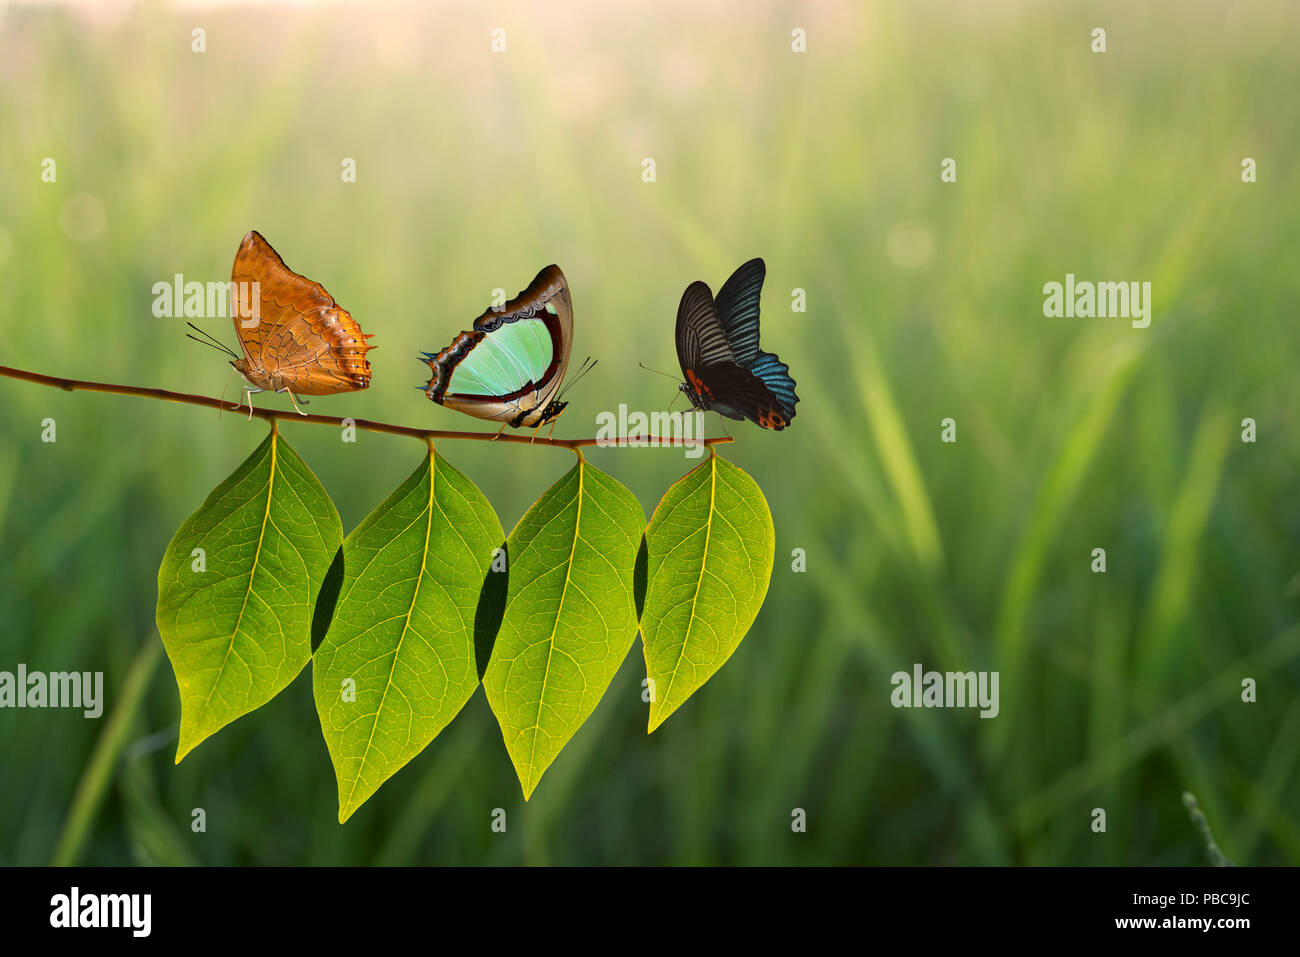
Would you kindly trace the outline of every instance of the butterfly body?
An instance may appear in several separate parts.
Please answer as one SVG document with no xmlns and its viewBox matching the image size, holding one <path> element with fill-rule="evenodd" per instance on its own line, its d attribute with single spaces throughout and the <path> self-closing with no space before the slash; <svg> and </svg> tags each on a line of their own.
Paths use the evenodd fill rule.
<svg viewBox="0 0 1300 957">
<path fill-rule="evenodd" d="M 539 427 L 557 418 L 568 404 L 556 398 L 568 364 L 573 335 L 572 303 L 566 280 L 559 266 L 551 265 L 541 270 L 526 289 L 503 306 L 489 308 L 440 352 L 422 354 L 433 375 L 423 389 L 430 400 L 476 417 L 517 427 Z"/>
<path fill-rule="evenodd" d="M 292 395 L 326 395 L 368 388 L 371 374 L 366 354 L 372 348 L 356 320 L 320 285 L 290 270 L 268 242 L 257 231 L 250 231 L 241 243 L 232 270 L 232 317 L 243 356 L 230 363 L 254 391 L 287 392 Z"/>
<path fill-rule="evenodd" d="M 782 430 L 792 421 L 798 399 L 787 365 L 774 354 L 759 349 L 759 301 L 766 268 L 762 259 L 753 259 L 739 267 L 723 286 L 715 300 L 708 285 L 698 280 L 687 287 L 680 302 L 676 327 L 677 350 L 685 381 L 679 387 L 696 408 L 739 420 L 749 419 L 765 429 Z"/>
</svg>

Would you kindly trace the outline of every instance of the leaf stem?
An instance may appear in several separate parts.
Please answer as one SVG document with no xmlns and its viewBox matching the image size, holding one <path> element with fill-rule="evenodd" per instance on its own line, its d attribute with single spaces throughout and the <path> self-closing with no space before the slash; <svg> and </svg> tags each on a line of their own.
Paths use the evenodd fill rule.
<svg viewBox="0 0 1300 957">
<path fill-rule="evenodd" d="M 482 432 L 424 429 L 362 419 L 350 419 L 314 414 L 298 415 L 271 410 L 253 408 L 252 415 L 275 424 L 278 420 L 337 426 L 347 421 L 357 428 L 372 432 L 412 437 L 427 442 L 436 439 L 455 439 L 517 443 L 574 449 L 602 444 L 597 438 L 561 439 Z M 229 406 L 222 400 L 210 397 L 151 388 L 54 377 L 0 365 L 0 376 L 71 391 L 83 391 L 150 398 L 229 411 L 241 409 L 243 405 Z M 657 447 L 685 447 L 686 440 L 664 440 L 660 437 Z M 703 439 L 705 446 L 734 442 L 730 436 Z M 610 445 L 621 444 L 622 440 L 636 437 L 612 437 L 607 440 Z"/>
</svg>

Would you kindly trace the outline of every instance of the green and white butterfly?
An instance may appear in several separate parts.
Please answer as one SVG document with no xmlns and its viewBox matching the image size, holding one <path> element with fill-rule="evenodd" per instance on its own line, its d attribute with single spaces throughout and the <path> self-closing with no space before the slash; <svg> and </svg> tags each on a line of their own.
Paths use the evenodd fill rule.
<svg viewBox="0 0 1300 957">
<path fill-rule="evenodd" d="M 559 390 L 567 368 L 573 336 L 572 302 L 566 279 L 556 264 L 545 267 L 523 292 L 502 306 L 490 308 L 474 321 L 472 330 L 463 331 L 440 353 L 422 353 L 422 359 L 434 373 L 423 389 L 430 400 L 470 415 L 517 428 L 523 426 L 537 428 L 555 420 L 568 404 L 559 400 Z"/>
</svg>

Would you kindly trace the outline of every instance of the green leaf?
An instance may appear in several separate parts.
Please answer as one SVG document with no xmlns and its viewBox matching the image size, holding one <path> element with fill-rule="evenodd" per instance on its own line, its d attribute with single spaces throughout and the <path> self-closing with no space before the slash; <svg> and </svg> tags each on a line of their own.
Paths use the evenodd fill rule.
<svg viewBox="0 0 1300 957">
<path fill-rule="evenodd" d="M 654 731 L 728 660 L 752 624 L 766 596 L 774 561 L 775 536 L 770 510 L 758 485 L 741 469 L 712 453 L 708 460 L 674 484 L 659 503 L 645 532 L 648 582 L 641 624 L 647 671 L 653 690 L 647 733 Z"/>
<path fill-rule="evenodd" d="M 210 494 L 201 507 L 183 523 L 167 549 L 159 573 L 159 596 L 156 621 L 179 684 L 182 711 L 177 763 L 197 745 L 233 720 L 263 705 L 290 683 L 310 660 L 312 613 L 319 589 L 343 536 L 336 508 L 312 472 L 274 429 L 264 442 Z"/>
<path fill-rule="evenodd" d="M 433 451 L 419 467 L 349 535 L 343 546 L 343 578 L 329 630 L 313 658 L 313 687 L 320 723 L 336 773 L 341 824 L 389 778 L 421 752 L 461 710 L 479 684 L 475 656 L 475 616 L 481 588 L 489 571 L 504 534 L 492 507 L 476 486 Z"/>
<path fill-rule="evenodd" d="M 500 726 L 527 801 L 545 770 L 598 704 L 638 633 L 632 579 L 645 514 L 633 493 L 583 459 L 546 492 L 525 514 L 508 538 L 509 586 L 502 624 L 483 679 L 486 696 Z"/>
</svg>

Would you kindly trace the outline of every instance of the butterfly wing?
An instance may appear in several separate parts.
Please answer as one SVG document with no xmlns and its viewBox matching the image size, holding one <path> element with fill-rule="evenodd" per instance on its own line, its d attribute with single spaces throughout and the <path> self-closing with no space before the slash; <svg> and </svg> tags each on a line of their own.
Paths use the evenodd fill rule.
<svg viewBox="0 0 1300 957">
<path fill-rule="evenodd" d="M 776 355 L 759 350 L 759 303 L 766 270 L 763 260 L 757 257 L 737 268 L 714 299 L 707 285 L 698 281 L 688 287 L 679 306 L 676 335 L 679 358 L 688 386 L 687 393 L 698 407 L 714 410 L 733 419 L 749 419 L 764 428 L 781 430 L 792 420 L 798 399 L 787 367 Z"/>
<path fill-rule="evenodd" d="M 798 398 L 795 392 L 795 382 L 789 374 L 789 367 L 773 353 L 760 352 L 758 359 L 749 366 L 747 370 L 762 387 L 762 401 L 758 416 L 749 416 L 763 428 L 782 429 L 794 418 Z"/>
<path fill-rule="evenodd" d="M 676 325 L 676 344 L 682 372 L 690 381 L 692 374 L 708 366 L 735 363 L 733 352 L 725 334 L 709 286 L 700 280 L 687 287 L 679 304 Z"/>
<path fill-rule="evenodd" d="M 258 232 L 250 230 L 239 247 L 232 271 L 232 315 L 247 371 L 240 369 L 252 380 L 258 376 L 273 383 L 272 388 L 287 388 L 295 394 L 322 395 L 363 389 L 369 386 L 371 374 L 366 354 L 371 348 L 359 325 L 322 286 L 292 271 Z"/>
<path fill-rule="evenodd" d="M 431 400 L 479 418 L 535 427 L 557 414 L 562 405 L 553 402 L 567 369 L 573 337 L 572 302 L 566 279 L 558 266 L 552 265 L 543 269 L 526 289 L 503 306 L 486 310 L 474 323 L 472 329 L 460 333 L 450 345 L 437 354 L 424 356 L 433 373 L 424 390 Z"/>
<path fill-rule="evenodd" d="M 759 337 L 760 296 L 765 277 L 765 262 L 760 258 L 754 258 L 737 268 L 719 291 L 715 304 L 725 334 L 737 363 L 747 367 L 760 356 Z"/>
<path fill-rule="evenodd" d="M 749 419 L 764 428 L 780 431 L 789 425 L 795 413 L 794 408 L 797 398 L 794 393 L 794 383 L 788 374 L 788 367 L 773 355 L 762 352 L 760 363 L 753 368 L 746 368 L 733 363 L 707 367 L 696 375 L 695 387 L 706 392 L 712 410 L 733 419 Z"/>
</svg>

